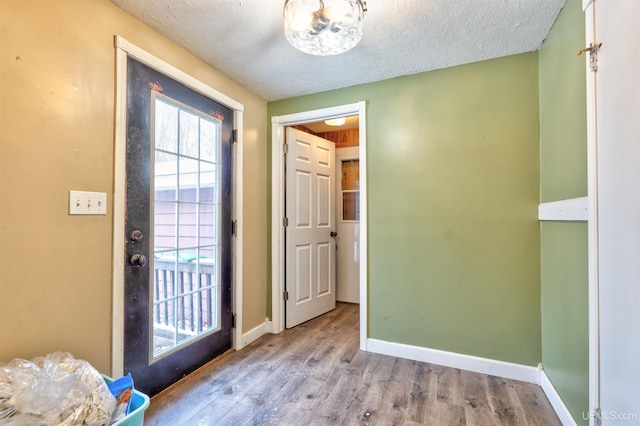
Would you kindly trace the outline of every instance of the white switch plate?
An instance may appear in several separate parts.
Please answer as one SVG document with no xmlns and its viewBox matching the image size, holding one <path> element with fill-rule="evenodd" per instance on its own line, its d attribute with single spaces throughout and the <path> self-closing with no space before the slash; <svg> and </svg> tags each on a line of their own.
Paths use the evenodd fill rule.
<svg viewBox="0 0 640 426">
<path fill-rule="evenodd" d="M 69 190 L 69 215 L 106 215 L 107 203 L 107 194 L 102 192 L 95 192 L 79 191 Z"/>
</svg>

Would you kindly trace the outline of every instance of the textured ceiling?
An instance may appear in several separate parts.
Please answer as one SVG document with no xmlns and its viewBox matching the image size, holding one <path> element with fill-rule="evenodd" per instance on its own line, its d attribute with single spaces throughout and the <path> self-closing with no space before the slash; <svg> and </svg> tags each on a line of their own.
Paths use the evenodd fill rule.
<svg viewBox="0 0 640 426">
<path fill-rule="evenodd" d="M 109 0 L 266 100 L 271 101 L 339 88 L 535 50 L 539 48 L 566 0 L 367 0 L 368 11 L 364 20 L 364 38 L 354 49 L 341 55 L 320 57 L 304 54 L 291 47 L 284 38 L 282 18 L 283 0 Z"/>
</svg>

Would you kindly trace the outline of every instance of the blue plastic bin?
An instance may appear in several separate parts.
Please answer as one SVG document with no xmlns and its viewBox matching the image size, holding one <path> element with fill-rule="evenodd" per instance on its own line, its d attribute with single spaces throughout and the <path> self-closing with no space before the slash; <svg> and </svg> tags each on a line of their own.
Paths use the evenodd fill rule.
<svg viewBox="0 0 640 426">
<path fill-rule="evenodd" d="M 132 396 L 130 412 L 126 417 L 112 424 L 114 426 L 143 426 L 144 420 L 144 412 L 150 404 L 149 396 L 134 389 Z M 114 379 L 105 375 L 102 375 L 106 383 L 111 383 Z"/>
</svg>

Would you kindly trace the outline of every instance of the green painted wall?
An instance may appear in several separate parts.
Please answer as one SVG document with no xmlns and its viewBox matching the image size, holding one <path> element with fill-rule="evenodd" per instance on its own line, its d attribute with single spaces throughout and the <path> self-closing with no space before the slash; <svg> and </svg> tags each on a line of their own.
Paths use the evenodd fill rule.
<svg viewBox="0 0 640 426">
<path fill-rule="evenodd" d="M 586 90 L 585 61 L 584 56 L 578 56 L 574 53 L 585 43 L 585 23 L 580 0 L 568 0 L 539 51 L 540 71 L 540 161 L 541 165 L 540 184 L 541 201 L 545 202 L 587 196 L 587 163 Z"/>
<path fill-rule="evenodd" d="M 361 101 L 367 101 L 367 131 L 369 250 L 369 337 L 384 340 L 478 356 L 533 366 L 541 362 L 540 281 L 540 229 L 536 216 L 539 199 L 538 52 L 513 56 L 270 103 L 267 108 L 269 117 Z"/>
<path fill-rule="evenodd" d="M 542 361 L 546 373 L 578 424 L 587 424 L 582 415 L 588 412 L 589 363 L 588 354 L 588 236 L 587 223 L 541 222 L 541 301 L 542 327 Z M 568 0 L 539 52 L 540 73 L 540 123 L 541 201 L 550 201 L 585 196 L 587 192 L 586 79 L 584 57 L 577 57 L 574 52 L 584 44 L 585 25 L 580 0 Z"/>
<path fill-rule="evenodd" d="M 542 256 L 542 361 L 545 372 L 577 422 L 587 425 L 588 421 L 583 420 L 582 415 L 589 412 L 588 390 L 589 386 L 588 311 L 588 264 L 587 222 L 546 222 L 541 225 Z"/>
</svg>

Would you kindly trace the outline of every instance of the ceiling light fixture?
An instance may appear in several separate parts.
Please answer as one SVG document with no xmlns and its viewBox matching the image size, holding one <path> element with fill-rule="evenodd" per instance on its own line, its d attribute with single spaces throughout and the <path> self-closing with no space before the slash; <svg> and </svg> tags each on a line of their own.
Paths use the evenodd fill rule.
<svg viewBox="0 0 640 426">
<path fill-rule="evenodd" d="M 363 18 L 366 11 L 366 2 L 362 0 L 286 0 L 284 7 L 284 30 L 286 38 L 294 47 L 303 52 L 321 56 L 338 54 L 348 51 L 358 44 L 363 34 Z"/>
<path fill-rule="evenodd" d="M 344 117 L 341 117 L 337 118 L 325 120 L 325 124 L 329 126 L 341 126 L 345 124 L 346 120 L 346 118 Z"/>
</svg>

